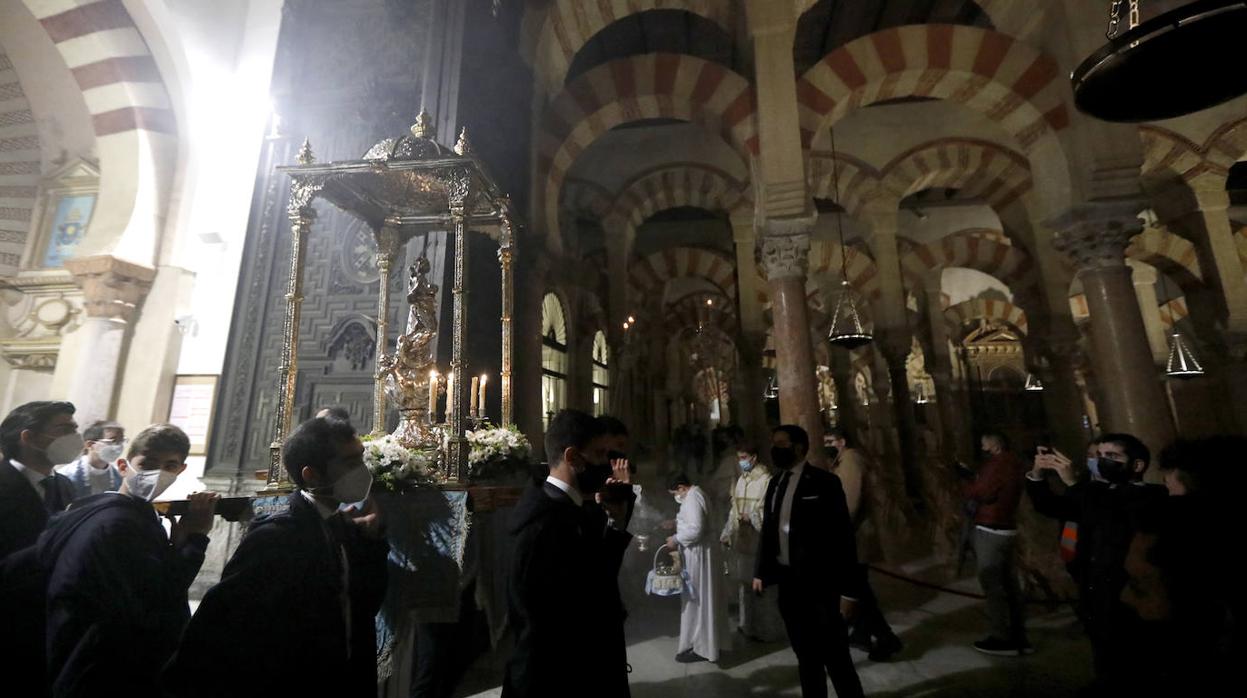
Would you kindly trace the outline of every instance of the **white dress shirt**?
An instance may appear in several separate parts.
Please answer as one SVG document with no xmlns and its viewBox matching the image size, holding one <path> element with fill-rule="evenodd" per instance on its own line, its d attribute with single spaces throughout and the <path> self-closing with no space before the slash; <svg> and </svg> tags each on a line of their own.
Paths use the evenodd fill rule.
<svg viewBox="0 0 1247 698">
<path fill-rule="evenodd" d="M 790 565 L 789 548 L 792 505 L 797 487 L 805 466 L 804 462 L 792 468 L 787 476 L 787 487 L 779 511 L 779 551 L 778 560 L 780 564 L 785 566 Z M 785 478 L 782 473 L 779 478 Z"/>
<path fill-rule="evenodd" d="M 44 475 L 26 466 L 14 459 L 9 459 L 10 464 L 30 482 L 41 501 L 46 500 L 46 490 L 42 483 L 45 480 L 53 476 L 51 473 Z"/>
<path fill-rule="evenodd" d="M 569 484 L 559 479 L 552 476 L 547 476 L 546 482 L 553 485 L 565 493 L 573 502 L 578 507 L 582 506 L 583 502 L 583 497 L 576 489 Z"/>
</svg>

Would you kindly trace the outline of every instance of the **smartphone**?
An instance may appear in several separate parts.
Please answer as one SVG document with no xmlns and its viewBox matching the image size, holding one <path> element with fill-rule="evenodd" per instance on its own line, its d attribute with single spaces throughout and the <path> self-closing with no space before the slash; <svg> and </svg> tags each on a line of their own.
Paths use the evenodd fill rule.
<svg viewBox="0 0 1247 698">
<path fill-rule="evenodd" d="M 237 522 L 251 509 L 252 497 L 222 497 L 217 502 L 215 511 L 216 515 L 228 521 Z M 153 506 L 159 515 L 181 516 L 187 513 L 189 506 L 188 500 L 154 501 Z"/>
</svg>

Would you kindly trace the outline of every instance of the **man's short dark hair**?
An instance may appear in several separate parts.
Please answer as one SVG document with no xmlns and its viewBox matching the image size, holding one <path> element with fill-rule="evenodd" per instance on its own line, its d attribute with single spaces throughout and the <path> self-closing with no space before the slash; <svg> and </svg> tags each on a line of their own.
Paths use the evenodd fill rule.
<svg viewBox="0 0 1247 698">
<path fill-rule="evenodd" d="M 601 415 L 597 417 L 598 427 L 601 435 L 610 436 L 621 436 L 628 437 L 629 433 L 625 424 L 618 418 L 608 415 Z"/>
<path fill-rule="evenodd" d="M 853 447 L 853 440 L 850 436 L 847 430 L 841 427 L 837 427 L 829 430 L 827 434 L 830 438 L 844 440 L 847 447 Z"/>
<path fill-rule="evenodd" d="M 1151 459 L 1150 450 L 1141 440 L 1131 434 L 1123 433 L 1109 433 L 1102 435 L 1096 442 L 1100 444 L 1114 444 L 1122 448 L 1131 466 L 1138 460 L 1144 461 L 1145 465 L 1150 465 Z"/>
<path fill-rule="evenodd" d="M 800 426 L 793 424 L 783 424 L 774 428 L 772 434 L 783 433 L 788 435 L 790 441 L 794 447 L 799 445 L 804 446 L 808 454 L 810 444 L 808 433 Z"/>
<path fill-rule="evenodd" d="M 63 401 L 32 401 L 19 406 L 11 411 L 0 424 L 0 448 L 5 458 L 14 458 L 18 456 L 21 446 L 21 432 L 28 430 L 37 432 L 44 429 L 54 417 L 63 414 L 73 415 L 76 409 L 72 403 Z"/>
<path fill-rule="evenodd" d="M 350 413 L 346 408 L 339 406 L 334 406 L 321 409 L 326 413 L 324 418 L 351 423 L 351 417 Z"/>
<path fill-rule="evenodd" d="M 667 491 L 675 491 L 679 486 L 691 487 L 691 479 L 683 472 L 677 472 L 668 476 L 667 481 Z"/>
<path fill-rule="evenodd" d="M 128 447 L 127 458 L 133 458 L 139 455 L 150 455 L 160 453 L 179 453 L 184 460 L 189 454 L 190 448 L 190 442 L 189 438 L 182 429 L 172 424 L 154 424 L 143 429 L 132 439 Z"/>
<path fill-rule="evenodd" d="M 735 450 L 740 453 L 744 453 L 756 456 L 760 453 L 758 446 L 753 441 L 741 439 L 736 443 Z"/>
<path fill-rule="evenodd" d="M 552 468 L 561 462 L 565 449 L 573 447 L 580 449 L 586 448 L 592 440 L 602 434 L 601 428 L 597 419 L 582 411 L 571 409 L 562 409 L 550 421 L 545 434 L 544 440 L 547 462 Z"/>
<path fill-rule="evenodd" d="M 316 417 L 301 423 L 286 440 L 283 446 L 283 464 L 292 482 L 300 488 L 306 486 L 301 473 L 303 467 L 309 467 L 321 474 L 326 474 L 329 460 L 336 456 L 340 446 L 353 442 L 357 435 L 355 428 L 348 422 L 335 419 Z"/>
<path fill-rule="evenodd" d="M 98 441 L 104 439 L 107 431 L 117 431 L 124 432 L 124 427 L 118 422 L 106 420 L 99 420 L 92 423 L 84 430 L 82 434 L 84 441 Z"/>
</svg>

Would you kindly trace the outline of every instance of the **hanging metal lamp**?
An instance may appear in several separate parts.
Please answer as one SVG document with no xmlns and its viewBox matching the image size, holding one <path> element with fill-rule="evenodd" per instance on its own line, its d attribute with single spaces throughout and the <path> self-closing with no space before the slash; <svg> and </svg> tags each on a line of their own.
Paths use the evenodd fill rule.
<svg viewBox="0 0 1247 698">
<path fill-rule="evenodd" d="M 828 341 L 833 345 L 843 347 L 850 350 L 863 346 L 873 341 L 873 335 L 866 330 L 862 322 L 855 293 L 848 282 L 847 273 L 847 258 L 848 254 L 843 231 L 842 214 L 837 211 L 836 220 L 841 257 L 842 276 L 840 292 L 837 299 L 829 330 Z M 840 195 L 838 175 L 838 158 L 835 145 L 834 129 L 831 129 L 831 140 L 833 171 L 833 184 L 837 199 Z"/>
<path fill-rule="evenodd" d="M 1044 391 L 1044 387 L 1039 378 L 1032 372 L 1028 372 L 1023 391 L 1034 392 Z"/>
<path fill-rule="evenodd" d="M 1171 378 L 1186 379 L 1203 376 L 1205 372 L 1192 349 L 1180 332 L 1175 329 L 1171 335 L 1168 360 L 1166 366 L 1166 375 Z"/>
<path fill-rule="evenodd" d="M 777 399 L 779 395 L 779 390 L 776 377 L 773 375 L 768 379 L 768 384 L 764 391 L 763 396 L 764 400 L 770 400 Z"/>
<path fill-rule="evenodd" d="M 852 350 L 865 345 L 873 341 L 873 335 L 864 328 L 855 297 L 855 293 L 846 280 L 842 280 L 841 288 L 829 330 L 828 340 L 831 344 Z"/>
<path fill-rule="evenodd" d="M 1140 122 L 1168 119 L 1206 109 L 1247 93 L 1247 71 L 1242 70 L 1242 38 L 1247 35 L 1247 0 L 1196 0 L 1142 22 L 1139 5 L 1149 0 L 1111 0 L 1107 42 L 1076 69 L 1071 76 L 1076 106 L 1083 112 L 1100 119 L 1116 122 Z"/>
</svg>

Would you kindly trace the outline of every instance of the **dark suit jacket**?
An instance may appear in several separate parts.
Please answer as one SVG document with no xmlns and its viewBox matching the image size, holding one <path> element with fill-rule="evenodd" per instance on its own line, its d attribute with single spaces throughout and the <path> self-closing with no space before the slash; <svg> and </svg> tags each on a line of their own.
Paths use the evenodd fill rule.
<svg viewBox="0 0 1247 698">
<path fill-rule="evenodd" d="M 289 497 L 289 511 L 255 520 L 225 568 L 220 583 L 208 591 L 187 628 L 178 651 L 166 669 L 162 683 L 168 695 L 204 697 L 337 696 L 343 698 L 377 695 L 375 619 L 386 589 L 388 542 L 368 539 L 348 524 L 342 538 L 348 559 L 351 630 L 349 645 L 341 604 L 341 556 L 327 536 L 326 527 L 315 507 L 297 493 Z"/>
<path fill-rule="evenodd" d="M 842 596 L 858 598 L 862 591 L 864 581 L 857 563 L 854 528 L 850 518 L 843 489 L 838 476 L 806 463 L 799 480 L 789 482 L 789 487 L 796 487 L 792 503 L 789 539 L 789 557 L 791 578 Z M 782 500 L 776 497 L 778 486 L 783 475 L 782 471 L 772 477 L 767 489 L 761 538 L 756 561 L 755 576 L 768 586 L 778 583 L 783 577 L 779 561 L 779 522 Z"/>
<path fill-rule="evenodd" d="M 175 550 L 150 503 L 117 493 L 103 493 L 78 501 L 68 510 L 53 517 L 37 546 L 39 562 L 47 576 L 47 663 L 52 695 L 58 698 L 122 695 L 134 698 L 159 695 L 156 682 L 162 665 L 173 654 L 189 616 L 187 593 L 204 560 L 208 537 L 194 534 Z M 142 647 L 142 661 L 118 662 L 117 647 Z"/>
<path fill-rule="evenodd" d="M 527 488 L 513 514 L 511 530 L 515 544 L 508 590 L 509 621 L 516 633 L 516 646 L 508 664 L 502 692 L 506 698 L 555 698 L 587 695 L 616 697 L 628 695 L 626 660 L 623 632 L 623 609 L 619 599 L 617 575 L 631 535 L 608 526 L 602 510 L 591 503 L 578 508 L 564 492 L 547 483 Z"/>
<path fill-rule="evenodd" d="M 44 502 L 26 477 L 10 464 L 6 457 L 0 461 L 0 560 L 13 552 L 34 544 L 39 535 L 47 525 L 49 514 Z M 62 475 L 53 473 L 54 480 L 61 493 L 61 500 L 66 506 L 73 501 L 73 486 L 69 479 Z"/>
<path fill-rule="evenodd" d="M 6 686 L 17 695 L 41 696 L 47 691 L 44 670 L 44 634 L 45 612 L 43 602 L 44 576 L 38 565 L 33 545 L 47 525 L 49 516 L 46 506 L 27 478 L 5 459 L 0 459 L 0 618 L 5 619 L 6 628 L 0 635 L 0 676 L 8 677 Z M 72 483 L 63 476 L 54 474 L 56 486 L 61 489 L 62 501 L 67 504 L 72 501 Z"/>
</svg>

